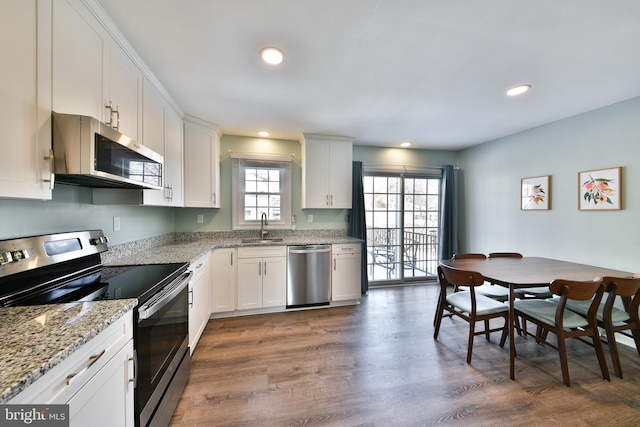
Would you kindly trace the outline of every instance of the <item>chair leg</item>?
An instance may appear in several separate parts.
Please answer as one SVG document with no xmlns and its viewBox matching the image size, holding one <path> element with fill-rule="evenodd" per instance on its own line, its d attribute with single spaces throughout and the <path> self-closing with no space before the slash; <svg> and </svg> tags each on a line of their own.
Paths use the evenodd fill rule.
<svg viewBox="0 0 640 427">
<path fill-rule="evenodd" d="M 623 376 L 617 348 L 617 344 L 615 338 L 615 333 L 612 328 L 608 321 L 605 326 L 606 333 L 609 350 L 613 365 L 615 374 L 622 380 Z"/>
<path fill-rule="evenodd" d="M 434 339 L 437 340 L 442 319 L 444 310 L 441 304 L 439 304 L 434 321 Z"/>
<path fill-rule="evenodd" d="M 473 342 L 475 334 L 475 322 L 470 320 L 469 324 L 470 326 L 468 344 L 467 360 L 467 364 L 471 364 L 472 354 Z"/>
<path fill-rule="evenodd" d="M 508 335 L 508 316 L 504 318 L 505 322 L 500 341 L 500 347 L 503 348 L 506 341 L 506 339 Z"/>
<path fill-rule="evenodd" d="M 634 338 L 636 349 L 639 356 L 640 356 L 640 330 L 634 328 L 634 329 L 631 330 L 633 338 Z"/>
<path fill-rule="evenodd" d="M 490 329 L 489 320 L 487 319 L 488 320 L 484 320 L 485 334 L 486 340 L 489 341 L 490 341 Z"/>
<path fill-rule="evenodd" d="M 562 331 L 558 331 L 557 336 L 558 351 L 559 353 L 561 365 L 563 381 L 566 386 L 570 386 L 570 381 L 568 367 L 567 353 L 566 348 L 564 335 Z"/>
<path fill-rule="evenodd" d="M 604 354 L 602 343 L 600 339 L 599 334 L 597 328 L 594 328 L 592 338 L 593 336 L 593 341 L 596 353 L 601 370 L 603 378 L 610 382 L 610 377 Z M 613 342 L 615 347 L 615 338 L 609 342 Z M 616 354 L 617 357 L 617 351 Z"/>
</svg>

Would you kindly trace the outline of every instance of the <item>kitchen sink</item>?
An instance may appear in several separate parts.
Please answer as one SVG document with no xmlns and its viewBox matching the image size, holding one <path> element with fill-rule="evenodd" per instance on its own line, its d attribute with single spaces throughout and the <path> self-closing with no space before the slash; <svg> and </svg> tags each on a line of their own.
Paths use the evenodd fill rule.
<svg viewBox="0 0 640 427">
<path fill-rule="evenodd" d="M 266 244 L 269 243 L 278 242 L 282 242 L 284 238 L 245 238 L 243 240 L 242 238 L 242 243 Z"/>
</svg>

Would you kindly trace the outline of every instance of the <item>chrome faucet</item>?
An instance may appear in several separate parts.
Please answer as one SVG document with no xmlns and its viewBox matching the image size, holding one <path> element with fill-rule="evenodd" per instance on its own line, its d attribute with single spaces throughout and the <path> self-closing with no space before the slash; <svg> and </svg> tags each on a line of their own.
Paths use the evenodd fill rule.
<svg viewBox="0 0 640 427">
<path fill-rule="evenodd" d="M 260 238 L 262 239 L 266 238 L 264 237 L 269 233 L 264 228 L 268 223 L 267 216 L 265 212 L 262 212 L 261 217 L 261 221 Z"/>
</svg>

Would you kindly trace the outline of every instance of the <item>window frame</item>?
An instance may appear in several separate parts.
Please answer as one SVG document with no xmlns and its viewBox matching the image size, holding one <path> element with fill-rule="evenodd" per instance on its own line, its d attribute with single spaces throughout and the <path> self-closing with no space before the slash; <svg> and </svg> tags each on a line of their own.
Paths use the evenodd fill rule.
<svg viewBox="0 0 640 427">
<path fill-rule="evenodd" d="M 280 220 L 268 219 L 268 226 L 272 229 L 287 229 L 291 227 L 292 198 L 291 189 L 292 184 L 291 179 L 291 159 L 282 157 L 270 159 L 247 157 L 238 157 L 232 156 L 232 230 L 251 230 L 260 228 L 261 223 L 260 219 L 252 220 L 247 220 L 244 218 L 245 208 L 245 169 L 278 169 L 280 173 L 281 190 L 280 193 Z"/>
</svg>

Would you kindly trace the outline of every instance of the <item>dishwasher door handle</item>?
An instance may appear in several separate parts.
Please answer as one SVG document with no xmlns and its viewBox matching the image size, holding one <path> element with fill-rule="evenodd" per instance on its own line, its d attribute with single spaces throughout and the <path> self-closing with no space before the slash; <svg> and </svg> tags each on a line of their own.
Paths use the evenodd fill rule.
<svg viewBox="0 0 640 427">
<path fill-rule="evenodd" d="M 328 247 L 330 248 L 319 248 L 299 249 L 290 249 L 289 252 L 291 254 L 297 254 L 318 253 L 323 253 L 330 252 L 332 248 Z"/>
</svg>

